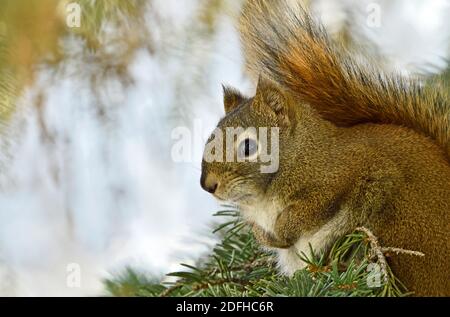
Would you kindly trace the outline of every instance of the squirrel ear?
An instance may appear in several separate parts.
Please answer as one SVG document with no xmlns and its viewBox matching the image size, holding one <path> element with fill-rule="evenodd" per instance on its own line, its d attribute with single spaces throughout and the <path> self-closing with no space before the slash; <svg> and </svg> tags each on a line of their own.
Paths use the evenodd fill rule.
<svg viewBox="0 0 450 317">
<path fill-rule="evenodd" d="M 238 106 L 244 102 L 246 98 L 237 90 L 233 88 L 226 86 L 222 85 L 223 88 L 224 104 L 225 113 L 227 114 L 233 110 Z"/>
<path fill-rule="evenodd" d="M 277 84 L 261 75 L 260 74 L 258 82 L 256 93 L 253 103 L 254 107 L 259 107 L 259 109 L 268 109 L 274 113 L 277 117 L 280 123 L 289 124 L 289 101 L 287 96 Z"/>
</svg>

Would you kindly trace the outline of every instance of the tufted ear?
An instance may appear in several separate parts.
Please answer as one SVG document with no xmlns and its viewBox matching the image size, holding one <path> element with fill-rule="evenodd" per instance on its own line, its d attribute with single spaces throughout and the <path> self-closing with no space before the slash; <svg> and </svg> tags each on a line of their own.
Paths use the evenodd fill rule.
<svg viewBox="0 0 450 317">
<path fill-rule="evenodd" d="M 274 82 L 260 75 L 258 82 L 255 98 L 254 99 L 253 106 L 257 108 L 261 111 L 270 111 L 274 113 L 277 117 L 279 122 L 282 123 L 288 124 L 290 120 L 289 119 L 291 112 L 289 108 L 290 107 L 290 103 L 288 95 Z"/>
<path fill-rule="evenodd" d="M 225 86 L 223 86 L 224 104 L 225 113 L 227 114 L 236 108 L 245 101 L 246 98 L 237 90 L 233 88 Z"/>
</svg>

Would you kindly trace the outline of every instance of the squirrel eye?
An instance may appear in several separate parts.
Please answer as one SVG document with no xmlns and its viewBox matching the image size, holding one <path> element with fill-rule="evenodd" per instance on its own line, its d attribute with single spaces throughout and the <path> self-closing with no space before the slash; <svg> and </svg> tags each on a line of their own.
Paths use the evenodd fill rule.
<svg viewBox="0 0 450 317">
<path fill-rule="evenodd" d="M 258 148 L 257 142 L 254 140 L 249 138 L 245 138 L 239 145 L 238 152 L 239 152 L 239 156 L 242 158 L 247 158 L 253 155 L 257 152 Z"/>
</svg>

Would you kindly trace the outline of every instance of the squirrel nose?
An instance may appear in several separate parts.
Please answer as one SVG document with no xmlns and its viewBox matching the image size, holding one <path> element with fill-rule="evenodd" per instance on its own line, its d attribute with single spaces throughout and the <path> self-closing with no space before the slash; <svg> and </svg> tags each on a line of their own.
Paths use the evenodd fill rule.
<svg viewBox="0 0 450 317">
<path fill-rule="evenodd" d="M 214 194 L 216 191 L 218 187 L 218 182 L 215 176 L 211 174 L 206 175 L 202 174 L 200 182 L 201 183 L 201 187 L 206 191 L 212 194 Z"/>
</svg>

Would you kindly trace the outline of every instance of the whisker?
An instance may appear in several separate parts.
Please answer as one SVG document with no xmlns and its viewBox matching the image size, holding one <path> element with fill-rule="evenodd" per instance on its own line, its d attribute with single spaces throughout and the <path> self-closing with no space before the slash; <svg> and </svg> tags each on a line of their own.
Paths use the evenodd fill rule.
<svg viewBox="0 0 450 317">
<path fill-rule="evenodd" d="M 203 171 L 201 169 L 201 168 L 198 167 L 192 164 L 188 164 L 187 166 L 199 172 Z"/>
</svg>

